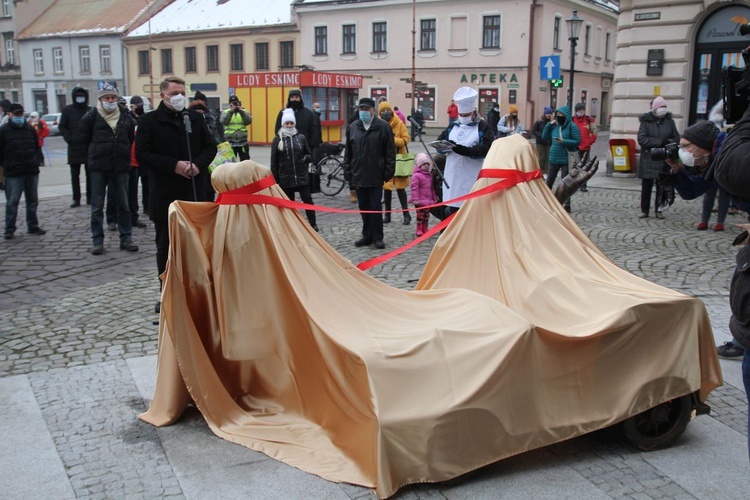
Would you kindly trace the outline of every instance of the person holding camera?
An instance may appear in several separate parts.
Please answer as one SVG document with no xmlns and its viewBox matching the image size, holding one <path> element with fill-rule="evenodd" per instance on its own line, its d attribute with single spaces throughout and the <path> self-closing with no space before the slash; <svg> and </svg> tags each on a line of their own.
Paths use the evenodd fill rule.
<svg viewBox="0 0 750 500">
<path fill-rule="evenodd" d="M 227 140 L 230 144 L 239 161 L 249 160 L 250 158 L 248 147 L 248 133 L 247 128 L 252 122 L 251 114 L 242 108 L 242 104 L 236 95 L 231 95 L 229 99 L 229 109 L 223 112 L 220 118 L 220 122 L 224 127 L 224 133 Z"/>
<path fill-rule="evenodd" d="M 667 110 L 667 101 L 659 95 L 651 102 L 651 111 L 643 114 L 639 117 L 640 125 L 638 133 L 638 142 L 641 148 L 640 162 L 638 168 L 638 176 L 641 180 L 642 186 L 640 204 L 641 211 L 639 218 L 649 218 L 651 193 L 656 183 L 655 210 L 655 216 L 660 219 L 664 218 L 660 209 L 664 204 L 662 199 L 663 193 L 659 175 L 669 171 L 669 166 L 663 157 L 652 158 L 652 150 L 662 148 L 670 144 L 677 144 L 680 136 L 671 114 Z"/>
</svg>

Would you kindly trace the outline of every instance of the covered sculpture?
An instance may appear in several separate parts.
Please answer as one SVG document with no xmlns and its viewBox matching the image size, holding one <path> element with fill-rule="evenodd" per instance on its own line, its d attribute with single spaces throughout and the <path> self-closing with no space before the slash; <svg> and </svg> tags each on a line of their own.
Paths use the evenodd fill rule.
<svg viewBox="0 0 750 500">
<path fill-rule="evenodd" d="M 170 207 L 170 254 L 162 299 L 157 386 L 151 409 L 140 418 L 155 425 L 173 424 L 192 400 L 215 434 L 327 479 L 373 487 L 381 498 L 390 496 L 407 483 L 444 481 L 497 460 L 614 424 L 668 399 L 700 390 L 702 398 L 722 382 L 709 322 L 701 301 L 644 281 L 616 267 L 590 241 L 566 213 L 540 178 L 466 202 L 439 240 L 415 293 L 394 289 L 366 275 L 333 250 L 292 210 L 266 204 L 217 205 L 177 202 Z M 271 171 L 251 161 L 218 167 L 211 180 L 220 194 L 250 190 L 282 200 L 284 193 L 267 179 Z M 531 145 L 520 136 L 496 141 L 483 167 L 529 171 L 539 168 Z M 474 191 L 503 180 L 482 177 Z M 381 312 L 392 311 L 397 323 Z"/>
<path fill-rule="evenodd" d="M 153 403 L 141 419 L 159 426 L 174 423 L 192 399 L 215 434 L 330 480 L 348 482 L 374 488 L 385 498 L 407 483 L 446 480 L 514 453 L 505 443 L 511 414 L 524 412 L 522 401 L 529 397 L 521 381 L 535 369 L 519 356 L 535 342 L 533 326 L 497 301 L 467 290 L 412 292 L 394 289 L 366 275 L 328 246 L 293 210 L 266 205 L 223 205 L 177 202 L 170 208 L 170 253 L 162 297 L 157 385 Z M 250 161 L 219 166 L 211 177 L 215 188 L 222 193 L 267 179 L 271 171 Z M 261 189 L 258 194 L 286 197 L 277 185 Z M 530 442 L 533 429 L 518 430 L 521 440 Z M 392 311 L 398 322 L 381 312 Z"/>
</svg>

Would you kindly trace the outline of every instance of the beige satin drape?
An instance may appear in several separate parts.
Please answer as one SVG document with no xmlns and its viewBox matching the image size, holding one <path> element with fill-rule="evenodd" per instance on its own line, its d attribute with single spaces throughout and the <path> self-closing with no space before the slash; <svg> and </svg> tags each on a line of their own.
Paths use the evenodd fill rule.
<svg viewBox="0 0 750 500">
<path fill-rule="evenodd" d="M 361 272 L 324 242 L 294 210 L 260 205 L 221 205 L 175 202 L 170 209 L 170 253 L 162 296 L 157 386 L 152 405 L 141 418 L 155 425 L 173 424 L 193 400 L 215 434 L 332 481 L 343 481 L 375 488 L 378 495 L 385 498 L 407 483 L 446 480 L 499 459 L 609 425 L 663 401 L 702 388 L 703 395 L 722 382 L 707 316 L 700 302 L 633 277 L 611 264 L 569 219 L 540 180 L 482 199 L 468 201 L 440 240 L 419 285 L 422 291 L 409 292 L 391 288 Z M 216 168 L 212 180 L 219 193 L 255 182 L 271 173 L 264 167 L 248 161 Z M 528 141 L 497 140 L 490 155 L 504 158 L 502 168 L 523 168 L 519 163 L 537 161 L 525 152 Z M 284 198 L 277 185 L 260 192 Z M 496 180 L 479 180 L 481 187 Z"/>
</svg>

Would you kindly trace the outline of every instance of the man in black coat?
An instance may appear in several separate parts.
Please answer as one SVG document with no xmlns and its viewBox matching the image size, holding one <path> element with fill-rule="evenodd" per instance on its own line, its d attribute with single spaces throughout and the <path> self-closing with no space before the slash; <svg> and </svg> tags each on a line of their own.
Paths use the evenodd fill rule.
<svg viewBox="0 0 750 500">
<path fill-rule="evenodd" d="M 68 163 L 70 167 L 73 196 L 73 201 L 71 208 L 80 206 L 81 195 L 80 184 L 80 167 L 84 166 L 86 181 L 86 203 L 91 204 L 91 187 L 87 162 L 87 147 L 84 143 L 80 128 L 81 118 L 92 108 L 88 105 L 89 93 L 81 87 L 75 87 L 72 91 L 73 103 L 62 109 L 59 126 L 59 130 L 68 147 Z"/>
<path fill-rule="evenodd" d="M 306 137 L 313 157 L 315 157 L 315 151 L 322 141 L 322 135 L 320 118 L 310 109 L 305 107 L 300 89 L 291 89 L 288 93 L 288 99 L 286 107 L 294 110 L 297 131 Z M 281 122 L 283 113 L 283 109 L 278 112 L 274 130 L 275 135 L 277 135 L 282 126 Z"/>
<path fill-rule="evenodd" d="M 216 155 L 217 148 L 204 119 L 198 112 L 185 110 L 187 104 L 185 81 L 178 77 L 170 77 L 160 83 L 161 102 L 154 112 L 147 113 L 140 118 L 136 140 L 136 155 L 140 168 L 147 168 L 150 186 L 149 215 L 155 226 L 155 233 L 157 269 L 159 276 L 165 271 L 169 248 L 168 217 L 168 207 L 174 200 L 209 201 L 207 185 L 210 181 L 209 165 Z M 192 132 L 187 134 L 185 129 L 184 116 L 188 118 Z M 157 303 L 157 312 L 161 309 Z"/>
<path fill-rule="evenodd" d="M 381 200 L 384 182 L 392 178 L 395 172 L 395 164 L 396 154 L 394 136 L 389 124 L 376 116 L 374 100 L 366 97 L 359 100 L 358 119 L 350 124 L 347 130 L 344 164 L 345 179 L 356 189 L 359 210 L 382 212 Z M 383 239 L 383 222 L 381 213 L 361 213 L 363 224 L 362 238 L 354 242 L 357 247 L 373 244 L 379 249 L 386 248 Z"/>
<path fill-rule="evenodd" d="M 131 145 L 134 139 L 135 123 L 126 108 L 118 105 L 118 93 L 112 85 L 105 83 L 99 91 L 97 105 L 81 118 L 81 133 L 88 150 L 88 164 L 91 183 L 91 228 L 93 244 L 91 252 L 94 256 L 104 254 L 104 234 L 103 230 L 104 214 L 104 199 L 109 185 L 109 198 L 114 200 L 117 216 L 117 227 L 120 237 L 120 249 L 132 252 L 138 251 L 138 245 L 132 241 L 132 222 L 128 199 L 130 173 L 131 169 L 130 158 Z"/>
<path fill-rule="evenodd" d="M 499 104 L 495 101 L 492 102 L 492 107 L 488 113 L 487 118 L 487 123 L 495 136 L 499 133 L 497 127 L 500 120 L 500 111 Z"/>
<path fill-rule="evenodd" d="M 16 227 L 16 218 L 21 195 L 25 196 L 27 233 L 37 235 L 42 235 L 46 232 L 39 226 L 36 213 L 38 204 L 38 193 L 39 157 L 40 149 L 35 129 L 24 119 L 24 108 L 19 104 L 13 104 L 8 107 L 10 118 L 4 125 L 0 126 L 0 164 L 4 165 L 6 203 L 5 210 L 5 227 L 4 236 L 5 240 L 14 238 Z"/>
</svg>

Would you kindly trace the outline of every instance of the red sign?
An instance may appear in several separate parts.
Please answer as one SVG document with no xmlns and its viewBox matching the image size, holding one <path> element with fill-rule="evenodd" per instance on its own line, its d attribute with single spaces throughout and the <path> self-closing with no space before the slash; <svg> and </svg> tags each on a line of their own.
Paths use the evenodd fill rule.
<svg viewBox="0 0 750 500">
<path fill-rule="evenodd" d="M 335 88 L 348 88 L 357 89 L 362 88 L 363 76 L 354 74 L 330 73 L 306 71 L 297 73 L 286 72 L 229 74 L 229 87 L 238 88 L 269 87 L 312 87 Z"/>
</svg>

